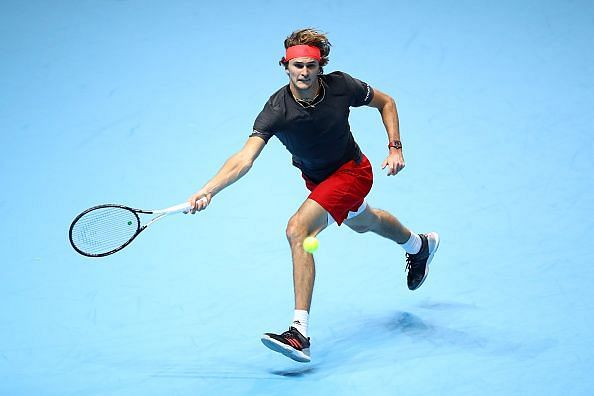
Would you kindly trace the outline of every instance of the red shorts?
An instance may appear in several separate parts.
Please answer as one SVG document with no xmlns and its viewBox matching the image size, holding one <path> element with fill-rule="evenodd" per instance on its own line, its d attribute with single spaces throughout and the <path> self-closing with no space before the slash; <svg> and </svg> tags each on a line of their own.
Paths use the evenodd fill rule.
<svg viewBox="0 0 594 396">
<path fill-rule="evenodd" d="M 326 179 L 320 183 L 316 184 L 303 175 L 307 187 L 311 192 L 308 198 L 312 199 L 323 207 L 339 225 L 348 217 L 349 212 L 355 212 L 360 208 L 364 201 L 364 199 L 371 189 L 373 182 L 373 177 L 372 168 L 366 156 L 362 154 L 362 158 L 359 164 L 352 160 L 346 163 Z"/>
</svg>

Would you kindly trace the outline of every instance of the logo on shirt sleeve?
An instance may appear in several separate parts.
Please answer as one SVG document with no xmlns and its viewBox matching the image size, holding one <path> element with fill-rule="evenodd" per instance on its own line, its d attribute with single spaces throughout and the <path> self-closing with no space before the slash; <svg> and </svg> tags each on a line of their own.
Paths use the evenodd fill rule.
<svg viewBox="0 0 594 396">
<path fill-rule="evenodd" d="M 369 98 L 371 93 L 371 88 L 370 86 L 366 84 L 366 86 L 367 90 L 366 95 L 364 99 L 364 103 L 365 101 L 366 103 Z"/>
</svg>

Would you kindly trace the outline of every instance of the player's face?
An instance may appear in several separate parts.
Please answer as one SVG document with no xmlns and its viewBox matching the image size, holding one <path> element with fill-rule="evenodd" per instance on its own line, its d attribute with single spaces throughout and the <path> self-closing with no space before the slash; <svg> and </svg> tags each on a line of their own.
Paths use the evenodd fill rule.
<svg viewBox="0 0 594 396">
<path fill-rule="evenodd" d="M 290 79 L 291 84 L 300 91 L 307 91 L 313 88 L 317 87 L 317 76 L 319 75 L 320 67 L 319 62 L 313 58 L 305 57 L 295 58 L 290 60 L 287 69 L 287 73 Z"/>
</svg>

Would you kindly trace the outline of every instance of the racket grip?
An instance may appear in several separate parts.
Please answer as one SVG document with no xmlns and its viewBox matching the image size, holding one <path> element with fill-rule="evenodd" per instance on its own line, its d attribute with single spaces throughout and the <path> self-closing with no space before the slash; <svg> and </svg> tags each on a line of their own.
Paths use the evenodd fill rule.
<svg viewBox="0 0 594 396">
<path fill-rule="evenodd" d="M 185 202 L 168 208 L 163 210 L 163 212 L 170 213 L 186 212 L 191 210 L 192 206 L 187 202 Z M 207 201 L 206 200 L 205 196 L 199 200 Z"/>
</svg>

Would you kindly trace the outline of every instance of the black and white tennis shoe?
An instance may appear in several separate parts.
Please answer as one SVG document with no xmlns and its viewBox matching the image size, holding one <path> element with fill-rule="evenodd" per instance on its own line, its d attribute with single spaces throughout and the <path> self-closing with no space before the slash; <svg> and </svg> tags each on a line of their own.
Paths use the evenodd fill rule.
<svg viewBox="0 0 594 396">
<path fill-rule="evenodd" d="M 420 251 L 416 254 L 406 254 L 407 285 L 410 290 L 416 290 L 421 286 L 427 277 L 429 270 L 429 265 L 433 258 L 433 257 L 439 246 L 440 239 L 438 234 L 434 232 L 424 234 L 419 234 L 422 244 Z"/>
<path fill-rule="evenodd" d="M 272 333 L 266 333 L 262 336 L 261 340 L 264 345 L 273 351 L 278 352 L 296 361 L 306 363 L 311 361 L 310 352 L 310 343 L 309 338 L 304 337 L 296 328 L 291 326 L 288 331 L 286 331 L 280 335 Z"/>
</svg>

